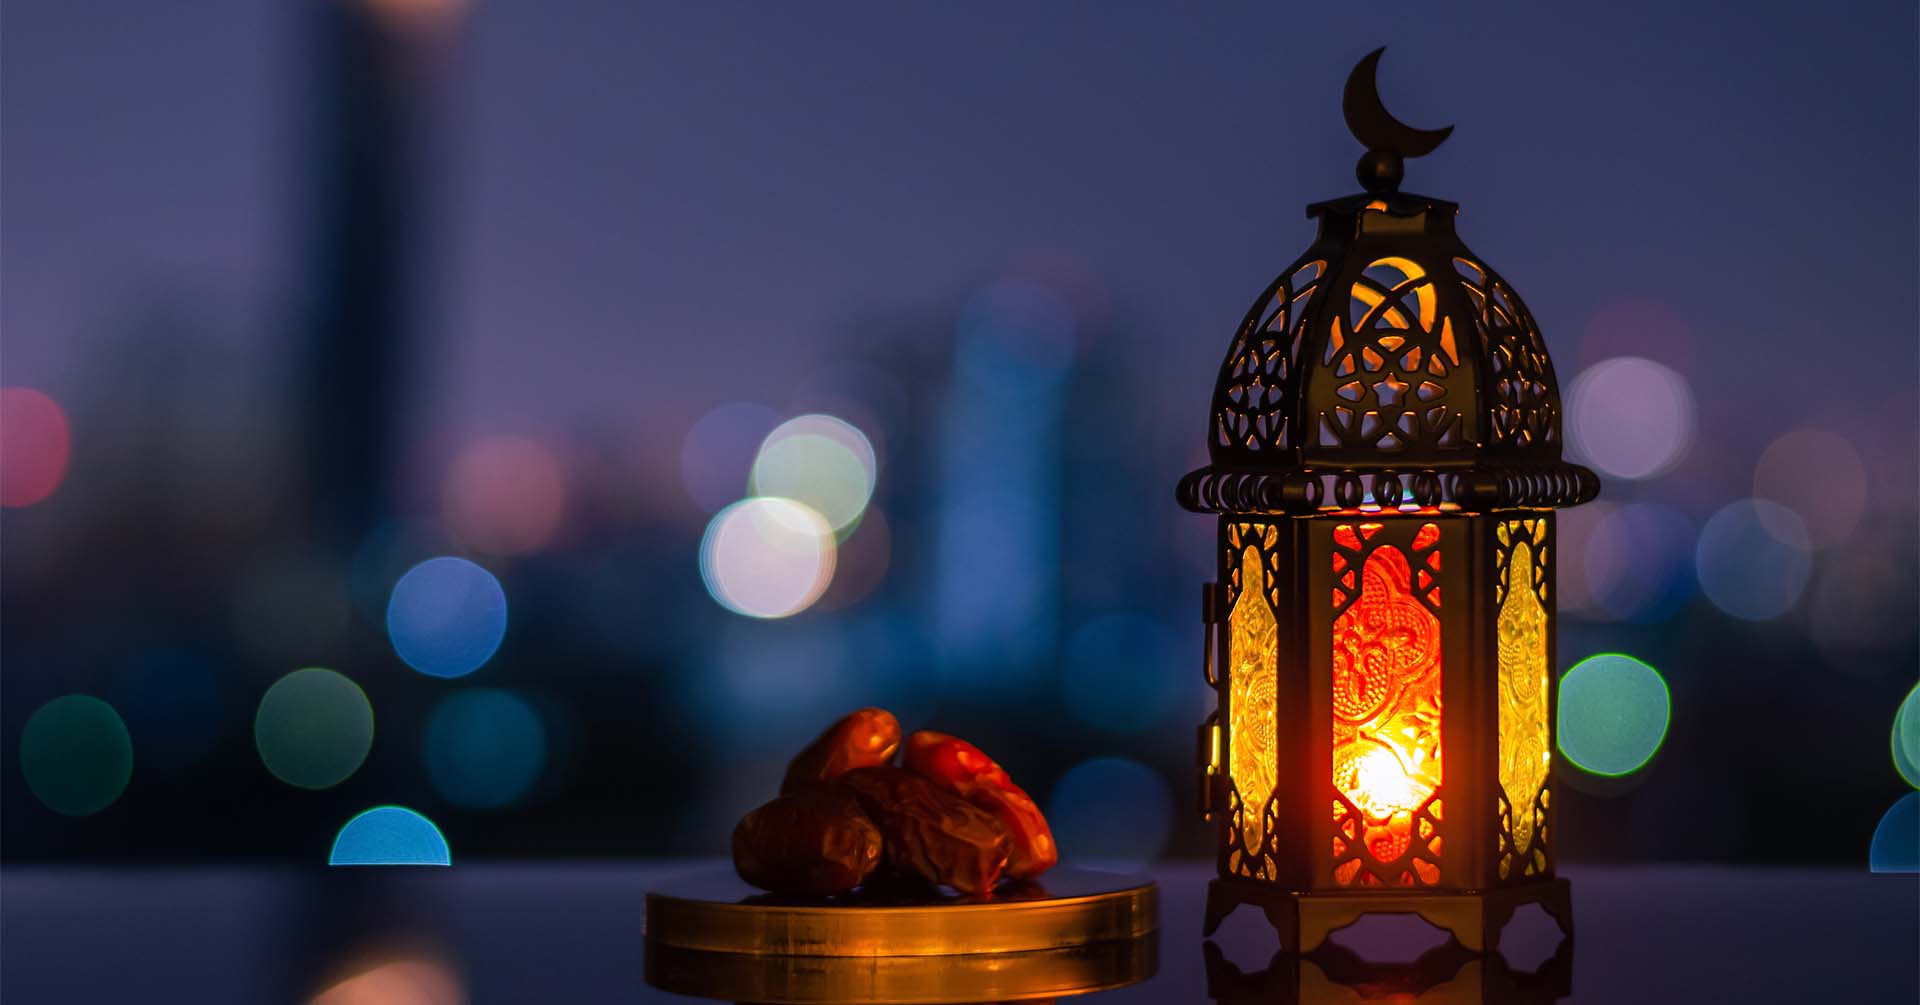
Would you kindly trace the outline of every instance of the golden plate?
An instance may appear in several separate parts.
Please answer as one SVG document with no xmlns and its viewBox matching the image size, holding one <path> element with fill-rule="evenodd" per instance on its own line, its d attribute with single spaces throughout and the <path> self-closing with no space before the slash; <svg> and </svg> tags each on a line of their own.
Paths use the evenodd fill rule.
<svg viewBox="0 0 1920 1005">
<path fill-rule="evenodd" d="M 914 957 L 1050 951 L 1139 938 L 1157 930 L 1157 887 L 1141 877 L 1057 867 L 1033 883 L 1004 888 L 989 902 L 960 897 L 892 898 L 863 894 L 827 899 L 782 898 L 750 888 L 728 869 L 690 875 L 647 894 L 645 933 L 650 944 L 712 953 L 815 957 Z"/>
<path fill-rule="evenodd" d="M 947 1003 L 1044 999 L 1099 991 L 1136 983 L 1152 976 L 1157 966 L 1157 932 L 1139 938 L 1101 942 L 1070 948 L 1017 953 L 927 956 L 796 956 L 718 953 L 676 948 L 648 940 L 645 969 L 647 983 L 668 992 L 705 998 L 777 1005 L 811 1005 L 815 1003 Z"/>
</svg>

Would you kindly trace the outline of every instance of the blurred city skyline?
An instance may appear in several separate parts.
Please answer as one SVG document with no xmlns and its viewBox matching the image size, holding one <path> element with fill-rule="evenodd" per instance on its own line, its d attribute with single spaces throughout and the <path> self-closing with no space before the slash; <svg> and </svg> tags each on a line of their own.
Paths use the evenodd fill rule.
<svg viewBox="0 0 1920 1005">
<path fill-rule="evenodd" d="M 323 4 L 118 5 L 111 14 L 17 0 L 0 35 L 0 320 L 5 386 L 45 393 L 72 428 L 71 444 L 22 434 L 42 398 L 8 398 L 8 477 L 24 478 L 15 438 L 41 452 L 45 499 L 23 480 L 6 513 L 4 727 L 9 856 L 314 858 L 352 814 L 391 801 L 426 811 L 459 854 L 711 854 L 797 746 L 845 708 L 871 703 L 981 739 L 1105 858 L 1205 852 L 1192 814 L 1191 729 L 1205 713 L 1194 584 L 1212 575 L 1211 522 L 1173 506 L 1173 481 L 1204 457 L 1208 392 L 1245 305 L 1312 237 L 1302 206 L 1356 188 L 1337 92 L 1352 61 L 1382 42 L 1385 102 L 1407 122 L 1457 127 L 1438 154 L 1409 163 L 1407 188 L 1462 203 L 1461 234 L 1525 296 L 1553 351 L 1576 453 L 1608 475 L 1601 502 L 1563 515 L 1561 670 L 1595 653 L 1626 652 L 1657 665 L 1674 693 L 1667 747 L 1633 780 L 1570 779 L 1561 826 L 1576 857 L 1863 859 L 1874 821 L 1906 787 L 1888 760 L 1888 729 L 1914 675 L 1918 343 L 1887 297 L 1911 299 L 1916 270 L 1914 173 L 1920 162 L 1911 6 L 1842 18 L 1796 7 L 1470 8 L 1441 21 L 1411 4 L 1362 22 L 1324 8 L 1019 8 L 546 5 L 477 0 L 397 49 L 410 195 L 394 312 L 354 352 L 398 351 L 389 401 L 343 374 L 312 389 L 313 298 L 341 288 L 325 270 L 331 158 Z M 750 494 L 769 432 L 815 412 L 796 464 L 846 473 L 793 590 L 716 543 L 716 511 Z M 97 817 L 47 814 L 22 781 L 24 723 L 60 694 L 106 697 L 132 733 L 133 785 Z M 310 440 L 340 415 L 368 418 L 393 494 L 343 542 L 314 529 L 331 491 Z M 284 752 L 270 726 L 273 695 L 338 727 L 343 747 Z M 1819 819 L 1772 820 L 1784 784 L 1828 807 Z M 435 603 L 461 598 L 459 637 L 435 638 Z M 132 836 L 111 821 L 152 824 L 196 809 L 175 831 Z M 1099 845 L 1115 829 L 1157 837 L 1151 846 Z"/>
</svg>

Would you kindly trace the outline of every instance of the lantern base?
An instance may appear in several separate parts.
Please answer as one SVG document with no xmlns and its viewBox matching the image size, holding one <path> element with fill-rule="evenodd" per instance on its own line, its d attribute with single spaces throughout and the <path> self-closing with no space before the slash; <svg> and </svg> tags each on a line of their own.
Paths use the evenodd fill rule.
<svg viewBox="0 0 1920 1005">
<path fill-rule="evenodd" d="M 1244 880 L 1218 879 L 1210 880 L 1202 935 L 1211 937 L 1228 914 L 1243 905 L 1259 907 L 1278 934 L 1283 948 L 1296 953 L 1309 953 L 1320 947 L 1330 933 L 1349 926 L 1369 914 L 1410 913 L 1451 934 L 1463 948 L 1477 954 L 1496 950 L 1502 930 L 1521 906 L 1538 903 L 1570 939 L 1574 928 L 1569 881 L 1554 878 L 1519 885 L 1480 891 L 1413 892 L 1405 890 L 1298 892 Z"/>
</svg>

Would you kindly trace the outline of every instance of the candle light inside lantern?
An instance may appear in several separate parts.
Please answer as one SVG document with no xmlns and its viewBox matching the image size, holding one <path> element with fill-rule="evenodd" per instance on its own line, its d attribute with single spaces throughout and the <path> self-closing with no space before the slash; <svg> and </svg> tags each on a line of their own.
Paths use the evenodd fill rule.
<svg viewBox="0 0 1920 1005">
<path fill-rule="evenodd" d="M 1399 813 L 1410 812 L 1432 792 L 1430 787 L 1417 785 L 1409 775 L 1394 752 L 1383 746 L 1377 746 L 1364 753 L 1355 764 L 1355 803 L 1372 819 L 1383 820 Z"/>
</svg>

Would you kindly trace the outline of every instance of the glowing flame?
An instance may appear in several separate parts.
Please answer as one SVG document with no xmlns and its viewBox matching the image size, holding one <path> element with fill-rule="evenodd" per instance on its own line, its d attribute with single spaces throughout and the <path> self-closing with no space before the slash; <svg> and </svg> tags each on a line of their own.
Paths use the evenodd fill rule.
<svg viewBox="0 0 1920 1005">
<path fill-rule="evenodd" d="M 1431 790 L 1414 782 L 1394 752 L 1383 746 L 1374 746 L 1360 756 L 1355 765 L 1355 785 L 1352 791 L 1356 805 L 1372 819 L 1384 819 L 1403 812 L 1410 812 L 1424 800 Z"/>
</svg>

